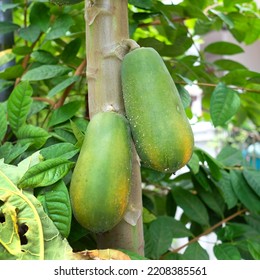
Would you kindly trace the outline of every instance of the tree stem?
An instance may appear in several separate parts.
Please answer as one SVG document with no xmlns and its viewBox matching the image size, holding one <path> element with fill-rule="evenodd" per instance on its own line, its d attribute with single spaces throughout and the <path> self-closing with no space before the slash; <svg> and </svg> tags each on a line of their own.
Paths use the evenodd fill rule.
<svg viewBox="0 0 260 280">
<path fill-rule="evenodd" d="M 124 114 L 124 106 L 122 94 L 120 73 L 122 57 L 127 50 L 126 46 L 122 43 L 129 39 L 128 26 L 128 0 L 86 0 L 86 19 L 87 67 L 88 93 L 89 112 L 90 119 L 98 112 L 112 109 L 119 113 Z M 116 249 L 120 248 L 132 251 L 142 255 L 144 254 L 144 249 L 142 215 L 142 197 L 140 167 L 137 155 L 134 146 L 132 148 L 133 154 L 131 186 L 131 190 L 129 206 L 124 219 L 112 230 L 97 236 L 98 249 L 114 248 Z"/>
</svg>

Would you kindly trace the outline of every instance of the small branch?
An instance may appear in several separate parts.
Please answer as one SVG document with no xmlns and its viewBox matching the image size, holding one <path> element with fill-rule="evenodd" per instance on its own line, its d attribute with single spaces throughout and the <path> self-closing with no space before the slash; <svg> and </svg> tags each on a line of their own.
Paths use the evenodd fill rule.
<svg viewBox="0 0 260 280">
<path fill-rule="evenodd" d="M 222 220 L 216 224 L 206 230 L 202 233 L 185 244 L 176 249 L 175 249 L 170 252 L 175 253 L 176 253 L 180 251 L 182 249 L 191 244 L 196 242 L 203 236 L 210 234 L 212 232 L 217 228 L 223 224 L 246 212 L 247 210 L 248 209 L 243 209 Z"/>
<path fill-rule="evenodd" d="M 56 104 L 55 103 L 53 100 L 47 98 L 41 97 L 33 97 L 33 100 L 40 101 L 50 104 L 52 107 Z"/>
<path fill-rule="evenodd" d="M 64 103 L 69 94 L 73 87 L 75 83 L 73 83 L 64 90 L 63 94 L 59 100 L 54 106 L 55 109 L 61 107 Z M 83 72 L 86 66 L 86 60 L 85 58 L 82 62 L 77 68 L 74 74 L 74 76 L 80 76 Z"/>
<path fill-rule="evenodd" d="M 241 90 L 247 92 L 256 93 L 260 93 L 260 90 L 249 89 L 247 88 L 237 86 L 233 86 L 235 87 L 231 87 L 236 90 Z M 218 85 L 216 84 L 211 83 L 195 82 L 197 83 L 193 83 L 194 85 L 201 86 L 211 87 L 215 87 Z M 187 83 L 183 81 L 177 81 L 174 83 L 178 84 L 182 84 L 186 85 Z"/>
</svg>

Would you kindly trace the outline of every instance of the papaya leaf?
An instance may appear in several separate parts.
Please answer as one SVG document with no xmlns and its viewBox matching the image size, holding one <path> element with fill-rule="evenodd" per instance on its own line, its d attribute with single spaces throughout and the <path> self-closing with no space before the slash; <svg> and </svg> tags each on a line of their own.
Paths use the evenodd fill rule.
<svg viewBox="0 0 260 280">
<path fill-rule="evenodd" d="M 26 123 L 26 119 L 28 114 L 29 113 L 32 102 L 32 98 L 31 98 L 33 91 L 32 87 L 30 86 L 29 82 L 21 82 L 15 87 L 10 96 L 8 100 L 7 105 L 8 120 L 12 129 L 14 133 L 17 133 L 18 129 L 24 125 Z"/>
<path fill-rule="evenodd" d="M 5 111 L 4 106 L 1 102 L 0 105 L 0 144 L 3 139 L 6 133 L 7 129 L 7 117 Z"/>
<path fill-rule="evenodd" d="M 79 149 L 75 147 L 76 146 L 70 143 L 58 143 L 42 149 L 40 150 L 40 154 L 42 155 L 44 159 L 58 158 L 59 157 L 66 159 L 69 159 L 76 155 L 79 151 Z"/>
<path fill-rule="evenodd" d="M 219 83 L 213 92 L 211 97 L 210 104 L 210 113 L 212 120 L 213 123 L 215 127 L 224 125 L 235 115 L 238 110 L 240 106 L 240 99 L 236 91 L 227 87 L 224 83 Z"/>
<path fill-rule="evenodd" d="M 19 188 L 32 188 L 52 185 L 64 177 L 69 171 L 74 164 L 71 162 L 65 159 L 61 158 L 58 158 L 54 159 L 49 159 L 39 163 L 35 165 L 28 169 L 19 182 L 18 185 Z"/>
<path fill-rule="evenodd" d="M 37 149 L 41 148 L 45 143 L 50 136 L 48 132 L 45 130 L 43 128 L 32 125 L 24 125 L 17 131 L 16 135 L 18 139 L 18 143 L 25 145 L 28 144 L 34 148 Z"/>
<path fill-rule="evenodd" d="M 234 245 L 228 244 L 222 243 L 224 244 L 219 244 L 214 246 L 213 250 L 215 255 L 218 260 L 240 260 L 241 258 L 240 252 L 239 251 Z"/>
<path fill-rule="evenodd" d="M 6 222 L 1 225 L 0 240 L 1 245 L 12 255 L 17 259 L 27 259 L 44 260 L 44 245 L 42 224 L 34 205 L 31 201 L 25 194 L 25 192 L 21 192 L 5 174 L 0 170 L 0 200 L 4 203 L 0 208 Z M 21 233 L 23 230 L 23 236 Z"/>
<path fill-rule="evenodd" d="M 41 203 L 44 209 L 44 210 L 54 223 L 58 229 L 62 236 L 67 237 L 69 236 L 71 225 L 72 213 L 69 194 L 66 186 L 62 180 L 60 180 L 52 186 L 41 189 L 37 196 L 37 198 Z"/>
<path fill-rule="evenodd" d="M 186 249 L 182 256 L 183 259 L 186 260 L 209 260 L 209 256 L 206 250 L 197 242 L 194 243 L 189 245 Z"/>
</svg>

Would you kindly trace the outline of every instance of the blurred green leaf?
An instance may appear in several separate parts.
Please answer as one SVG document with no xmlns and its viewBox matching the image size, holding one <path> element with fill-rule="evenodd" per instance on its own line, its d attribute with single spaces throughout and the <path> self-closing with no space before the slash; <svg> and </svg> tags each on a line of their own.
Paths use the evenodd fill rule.
<svg viewBox="0 0 260 280">
<path fill-rule="evenodd" d="M 214 62 L 215 66 L 216 65 L 223 70 L 227 70 L 230 71 L 238 69 L 248 69 L 245 66 L 238 62 L 233 60 L 225 59 L 220 59 L 215 61 Z"/>
<path fill-rule="evenodd" d="M 29 168 L 21 179 L 18 185 L 19 188 L 33 188 L 45 186 L 49 186 L 55 183 L 61 179 L 67 174 L 74 164 L 71 162 L 65 159 L 61 158 L 56 158 L 54 159 L 49 159 L 39 163 Z"/>
<path fill-rule="evenodd" d="M 20 26 L 11 22 L 3 21 L 1 21 L 0 24 L 0 33 L 1 35 L 9 33 L 16 31 L 19 27 Z"/>
<path fill-rule="evenodd" d="M 44 3 L 40 2 L 35 2 L 32 7 L 30 14 L 30 20 L 31 24 L 37 26 L 42 32 L 46 32 L 48 29 L 50 22 L 50 16 L 49 11 L 50 9 Z"/>
<path fill-rule="evenodd" d="M 183 259 L 186 260 L 209 260 L 209 256 L 206 250 L 197 242 L 194 243 L 189 245 L 186 249 L 182 256 Z"/>
<path fill-rule="evenodd" d="M 241 259 L 241 255 L 240 255 L 239 251 L 234 245 L 228 244 L 222 243 L 224 244 L 219 244 L 214 246 L 214 253 L 217 259 L 220 260 L 239 260 Z"/>
<path fill-rule="evenodd" d="M 148 9 L 152 8 L 153 4 L 153 1 L 151 0 L 142 0 L 144 1 L 136 0 L 129 0 L 128 3 L 140 8 Z"/>
<path fill-rule="evenodd" d="M 56 18 L 56 19 L 53 24 L 47 32 L 46 35 L 45 39 L 48 40 L 53 40 L 61 37 L 66 35 L 66 32 L 68 32 L 70 28 L 74 23 L 74 21 L 72 17 L 66 14 L 63 14 Z"/>
<path fill-rule="evenodd" d="M 232 187 L 236 195 L 239 199 L 245 206 L 247 208 L 254 213 L 260 213 L 260 198 L 253 191 L 248 185 L 246 181 L 243 176 L 242 172 L 235 170 L 230 170 L 230 175 Z"/>
<path fill-rule="evenodd" d="M 236 91 L 233 90 L 225 86 L 225 85 L 221 83 L 217 85 L 217 86 L 213 92 L 211 97 L 210 104 L 210 113 L 214 126 L 222 126 L 226 124 L 236 113 L 238 110 L 240 106 L 240 99 Z"/>
<path fill-rule="evenodd" d="M 34 25 L 30 25 L 30 26 L 22 28 L 19 29 L 19 36 L 25 40 L 31 42 L 35 42 L 38 38 L 41 32 L 41 30 L 37 27 L 39 26 Z"/>
<path fill-rule="evenodd" d="M 54 56 L 50 52 L 43 50 L 38 50 L 33 52 L 32 51 L 31 57 L 37 61 L 44 64 L 57 64 L 58 62 L 58 58 Z"/>
<path fill-rule="evenodd" d="M 193 153 L 193 154 L 190 160 L 187 165 L 188 165 L 188 166 L 194 174 L 197 174 L 199 172 L 200 168 L 200 160 L 196 153 Z"/>
<path fill-rule="evenodd" d="M 250 241 L 252 240 L 248 241 L 248 248 L 251 255 L 252 255 L 255 260 L 260 260 L 260 245 L 258 241 Z"/>
<path fill-rule="evenodd" d="M 66 45 L 61 55 L 61 59 L 66 63 L 72 63 L 74 62 L 78 52 L 81 46 L 81 39 L 79 38 L 77 38 L 75 39 Z"/>
<path fill-rule="evenodd" d="M 183 189 L 179 187 L 173 187 L 172 189 L 172 193 L 173 197 L 177 204 L 177 205 L 181 207 L 186 215 L 193 221 L 195 221 L 202 225 L 209 225 L 209 217 L 206 208 L 197 195 L 193 194 L 189 191 Z"/>
<path fill-rule="evenodd" d="M 225 146 L 219 153 L 216 158 L 226 166 L 231 166 L 240 165 L 242 162 L 243 158 L 241 150 L 239 150 L 231 146 Z"/>
<path fill-rule="evenodd" d="M 244 169 L 243 172 L 243 174 L 246 180 L 250 187 L 254 190 L 256 194 L 260 197 L 260 172 L 257 170 Z"/>
<path fill-rule="evenodd" d="M 30 70 L 23 75 L 22 80 L 23 81 L 39 81 L 52 78 L 66 74 L 71 71 L 71 68 L 67 67 L 68 66 L 54 65 L 43 65 L 41 66 Z"/>
<path fill-rule="evenodd" d="M 30 82 L 21 82 L 15 87 L 10 96 L 8 100 L 7 106 L 8 120 L 12 129 L 14 133 L 17 133 L 20 128 L 26 123 L 26 119 L 28 114 L 29 113 L 32 102 L 32 98 L 31 97 L 33 93 L 33 90 L 29 83 Z"/>
<path fill-rule="evenodd" d="M 13 145 L 11 142 L 6 142 L 1 146 L 0 147 L 0 158 L 3 158 L 5 162 L 6 163 L 10 163 L 25 152 L 29 147 L 31 145 L 28 143 L 25 144 L 17 143 Z"/>
<path fill-rule="evenodd" d="M 60 83 L 58 84 L 49 91 L 48 96 L 48 97 L 52 97 L 56 95 L 58 93 L 65 89 L 69 86 L 71 85 L 79 79 L 79 77 L 77 76 L 72 76 L 74 77 L 70 77 L 66 79 Z"/>
<path fill-rule="evenodd" d="M 23 74 L 24 70 L 22 66 L 18 64 L 18 65 L 11 66 L 7 68 L 3 71 L 0 72 L 0 79 L 2 79 L 11 80 L 19 77 Z"/>
<path fill-rule="evenodd" d="M 57 109 L 53 111 L 48 123 L 48 127 L 54 126 L 58 124 L 62 123 L 72 118 L 79 109 L 81 105 L 81 102 L 79 101 L 73 101 L 69 103 L 68 103 Z"/>
<path fill-rule="evenodd" d="M 179 221 L 178 221 L 171 217 L 163 216 L 159 216 L 156 220 L 152 221 L 149 227 L 149 236 L 151 244 L 150 245 L 151 255 L 150 257 L 154 259 L 158 259 L 161 255 L 167 251 L 171 245 L 173 237 L 174 238 L 178 238 L 182 237 L 193 236 L 192 235 L 188 229 Z"/>
<path fill-rule="evenodd" d="M 221 41 L 219 42 L 215 42 L 210 44 L 206 46 L 205 51 L 205 52 L 214 53 L 212 54 L 230 55 L 236 54 L 244 52 L 244 50 L 238 45 L 233 43 Z"/>
<path fill-rule="evenodd" d="M 3 139 L 6 133 L 7 129 L 7 117 L 4 107 L 2 103 L 0 103 L 0 144 Z M 1 144 L 0 146 L 1 148 Z"/>
</svg>

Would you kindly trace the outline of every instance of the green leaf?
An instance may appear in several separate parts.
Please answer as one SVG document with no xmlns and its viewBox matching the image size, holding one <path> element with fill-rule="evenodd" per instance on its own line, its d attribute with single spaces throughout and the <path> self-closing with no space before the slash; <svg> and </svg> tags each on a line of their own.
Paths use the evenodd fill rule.
<svg viewBox="0 0 260 280">
<path fill-rule="evenodd" d="M 247 208 L 253 213 L 259 214 L 260 212 L 260 200 L 255 193 L 248 185 L 242 174 L 242 172 L 235 170 L 231 170 L 230 173 L 232 187 L 238 198 L 245 206 Z"/>
<path fill-rule="evenodd" d="M 6 223 L 0 223 L 0 234 L 1 238 L 0 241 L 0 245 L 4 246 L 7 252 L 12 255 L 17 259 L 23 260 L 27 259 L 44 260 L 44 249 L 43 230 L 41 221 L 31 199 L 32 195 L 27 196 L 25 192 L 20 191 L 0 170 L 0 200 L 4 202 L 3 206 L 1 206 L 0 211 L 4 215 Z M 24 238 L 27 242 L 26 243 L 21 240 L 19 234 L 23 230 L 25 231 Z M 3 230 L 5 234 L 1 234 Z"/>
<path fill-rule="evenodd" d="M 58 58 L 54 56 L 49 52 L 44 50 L 38 50 L 33 52 L 32 51 L 31 57 L 37 61 L 43 64 L 57 64 L 58 62 Z"/>
<path fill-rule="evenodd" d="M 226 166 L 232 166 L 239 165 L 242 163 L 243 157 L 241 151 L 231 146 L 225 146 L 219 153 L 216 158 Z"/>
<path fill-rule="evenodd" d="M 213 250 L 215 255 L 218 260 L 240 260 L 241 258 L 240 252 L 239 251 L 234 245 L 228 244 L 222 243 L 224 244 L 221 244 L 215 245 Z"/>
<path fill-rule="evenodd" d="M 227 87 L 222 83 L 219 83 L 213 92 L 211 97 L 210 104 L 210 113 L 214 126 L 222 126 L 226 124 L 236 113 L 238 110 L 240 106 L 240 99 L 236 91 L 233 90 Z"/>
<path fill-rule="evenodd" d="M 7 130 L 7 117 L 4 106 L 1 102 L 0 105 L 0 144 L 2 140 L 3 140 Z"/>
<path fill-rule="evenodd" d="M 188 91 L 182 86 L 177 84 L 176 86 L 180 95 L 182 102 L 184 108 L 186 108 L 190 106 L 191 102 L 191 97 Z"/>
<path fill-rule="evenodd" d="M 50 20 L 49 9 L 50 11 L 49 7 L 46 6 L 46 4 L 39 2 L 35 2 L 32 7 L 31 9 L 30 16 L 30 20 L 31 24 L 37 26 L 42 32 L 46 32 L 48 29 Z"/>
<path fill-rule="evenodd" d="M 214 14 L 220 18 L 230 29 L 234 28 L 234 23 L 230 17 L 225 14 L 219 11 L 212 9 L 210 9 L 210 12 Z"/>
<path fill-rule="evenodd" d="M 9 142 L 5 142 L 4 145 L 0 146 L 0 158 L 3 158 L 5 162 L 6 163 L 10 163 L 14 160 L 19 156 L 21 155 L 29 148 L 30 144 L 24 144 L 18 143 L 14 145 L 11 145 L 13 144 Z"/>
<path fill-rule="evenodd" d="M 236 194 L 233 189 L 231 183 L 231 181 L 230 174 L 224 170 L 221 170 L 222 175 L 220 180 L 219 180 L 216 182 L 215 183 L 218 188 L 219 188 L 228 207 L 228 209 L 230 209 L 237 205 L 238 200 Z"/>
<path fill-rule="evenodd" d="M 141 1 L 137 0 L 130 0 L 128 1 L 130 5 L 131 4 L 137 7 L 145 9 L 149 9 L 152 8 L 153 4 L 153 1 L 151 0 L 145 0 Z"/>
<path fill-rule="evenodd" d="M 54 126 L 58 124 L 62 123 L 72 118 L 79 109 L 81 105 L 81 102 L 79 101 L 73 101 L 69 103 L 68 103 L 57 109 L 53 111 L 53 112 L 49 120 L 48 127 Z"/>
<path fill-rule="evenodd" d="M 74 135 L 77 140 L 77 142 L 76 146 L 80 148 L 82 145 L 85 137 L 83 133 L 80 129 L 76 123 L 71 120 L 70 121 L 70 122 L 72 129 Z"/>
<path fill-rule="evenodd" d="M 227 55 L 231 55 L 244 52 L 244 51 L 240 46 L 233 43 L 221 41 L 219 42 L 215 42 L 210 44 L 206 46 L 205 51 L 210 53 L 217 54 Z"/>
<path fill-rule="evenodd" d="M 200 166 L 200 160 L 196 153 L 193 153 L 193 154 L 190 160 L 187 165 L 188 165 L 188 166 L 193 173 L 196 174 L 199 172 Z"/>
<path fill-rule="evenodd" d="M 160 216 L 155 220 L 151 222 L 149 229 L 149 236 L 151 244 L 150 245 L 151 254 L 150 258 L 157 259 L 170 248 L 172 241 L 173 238 L 178 238 L 183 237 L 192 236 L 191 232 L 180 222 L 171 217 L 164 216 Z"/>
<path fill-rule="evenodd" d="M 42 66 L 35 68 L 26 72 L 24 76 L 22 77 L 22 81 L 39 81 L 56 77 L 64 75 L 70 72 L 72 70 L 68 67 L 59 65 L 42 65 Z"/>
<path fill-rule="evenodd" d="M 60 158 L 69 159 L 71 158 L 79 152 L 79 149 L 74 146 L 73 144 L 69 143 L 58 143 L 45 148 L 41 149 L 40 153 L 43 157 L 45 159 Z"/>
<path fill-rule="evenodd" d="M 53 40 L 59 38 L 63 36 L 68 32 L 70 28 L 74 23 L 74 22 L 71 16 L 66 14 L 62 14 L 61 16 L 57 17 L 53 24 L 46 34 L 45 40 Z"/>
<path fill-rule="evenodd" d="M 17 30 L 20 26 L 11 22 L 3 21 L 1 21 L 0 24 L 0 33 L 1 35 L 13 32 Z"/>
<path fill-rule="evenodd" d="M 13 50 L 9 49 L 7 49 L 3 51 L 0 51 L 0 66 L 2 66 L 7 63 L 14 59 L 15 57 L 15 56 L 11 51 Z"/>
<path fill-rule="evenodd" d="M 200 244 L 197 242 L 194 243 L 189 245 L 186 249 L 182 256 L 182 259 L 187 260 L 209 260 L 209 256 L 206 250 L 202 248 Z"/>
<path fill-rule="evenodd" d="M 37 196 L 37 198 L 42 204 L 44 210 L 54 223 L 63 237 L 67 238 L 70 232 L 72 215 L 72 212 L 68 190 L 66 186 L 62 180 L 60 180 L 52 186 L 48 187 L 42 189 Z"/>
<path fill-rule="evenodd" d="M 31 98 L 33 91 L 32 87 L 30 86 L 29 82 L 20 82 L 14 89 L 11 94 L 8 100 L 7 107 L 8 119 L 11 127 L 14 133 L 17 133 L 18 129 L 22 127 L 26 122 L 26 120 L 28 113 L 29 113 L 32 102 L 32 98 Z"/>
<path fill-rule="evenodd" d="M 188 218 L 200 224 L 201 225 L 209 225 L 209 218 L 208 213 L 205 206 L 204 205 L 198 197 L 198 196 L 194 195 L 190 192 L 179 187 L 173 187 L 172 192 L 173 197 L 177 204 L 177 205 L 181 207 Z"/>
<path fill-rule="evenodd" d="M 72 63 L 74 62 L 78 52 L 81 46 L 81 39 L 79 38 L 77 38 L 75 39 L 66 45 L 61 55 L 61 58 L 63 62 L 68 63 Z"/>
<path fill-rule="evenodd" d="M 214 62 L 215 66 L 216 65 L 223 70 L 227 70 L 230 71 L 238 69 L 248 69 L 245 66 L 240 63 L 239 62 L 227 59 L 220 59 L 215 61 Z"/>
<path fill-rule="evenodd" d="M 246 180 L 249 185 L 255 192 L 259 197 L 260 195 L 260 172 L 257 170 L 244 169 L 243 172 L 243 174 Z"/>
<path fill-rule="evenodd" d="M 22 66 L 20 65 L 13 65 L 15 66 L 11 66 L 5 69 L 4 71 L 0 72 L 0 79 L 11 80 L 15 79 L 19 77 L 23 74 L 24 70 Z"/>
<path fill-rule="evenodd" d="M 54 159 L 49 159 L 39 163 L 31 167 L 24 175 L 21 179 L 18 185 L 19 188 L 32 188 L 45 186 L 49 186 L 55 183 L 64 177 L 69 171 L 74 164 L 71 162 L 65 159 L 61 158 L 58 158 Z"/>
<path fill-rule="evenodd" d="M 43 128 L 31 125 L 24 125 L 17 131 L 16 135 L 19 143 L 25 145 L 29 143 L 30 145 L 36 149 L 38 149 L 42 147 L 46 142 L 49 137 L 50 137 L 49 133 L 45 130 Z"/>
<path fill-rule="evenodd" d="M 260 233 L 260 215 L 258 215 L 250 213 L 250 214 L 245 216 L 245 219 L 248 224 L 255 229 Z"/>
<path fill-rule="evenodd" d="M 0 7 L 0 10 L 4 12 L 8 11 L 7 10 L 15 8 L 19 6 L 21 4 L 6 3 L 2 3 Z"/>
<path fill-rule="evenodd" d="M 19 36 L 25 40 L 31 42 L 35 42 L 38 38 L 41 32 L 41 30 L 37 27 L 39 26 L 34 25 L 30 25 L 30 26 L 23 28 L 19 29 Z"/>
<path fill-rule="evenodd" d="M 260 260 L 260 245 L 258 241 L 250 241 L 252 240 L 248 241 L 248 248 L 251 255 L 252 255 L 255 260 Z"/>
<path fill-rule="evenodd" d="M 74 77 L 70 77 L 66 79 L 62 82 L 57 85 L 49 91 L 48 96 L 48 97 L 52 97 L 56 95 L 58 93 L 62 91 L 67 88 L 67 87 L 71 85 L 79 79 L 79 76 L 72 76 Z"/>
</svg>

